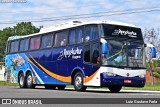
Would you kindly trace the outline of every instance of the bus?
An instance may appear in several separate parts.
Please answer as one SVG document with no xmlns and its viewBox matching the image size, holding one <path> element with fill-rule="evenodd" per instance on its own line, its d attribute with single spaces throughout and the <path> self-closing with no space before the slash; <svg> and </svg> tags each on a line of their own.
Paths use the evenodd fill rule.
<svg viewBox="0 0 160 107">
<path fill-rule="evenodd" d="M 123 86 L 128 87 L 144 87 L 145 83 L 146 68 L 145 49 L 147 45 L 144 42 L 141 30 L 140 28 L 134 25 L 119 22 L 111 21 L 97 21 L 87 22 L 74 21 L 70 22 L 56 25 L 46 28 L 42 28 L 39 33 L 32 34 L 30 35 L 9 37 L 7 42 L 5 62 L 7 69 L 11 72 L 13 80 L 19 83 L 20 88 L 35 88 L 36 85 L 44 85 L 48 89 L 57 89 L 61 90 L 65 89 L 66 85 L 73 85 L 76 91 L 85 91 L 87 87 L 107 87 L 112 92 L 119 92 Z M 155 50 L 154 46 L 150 45 L 152 52 L 152 57 L 155 57 Z"/>
</svg>

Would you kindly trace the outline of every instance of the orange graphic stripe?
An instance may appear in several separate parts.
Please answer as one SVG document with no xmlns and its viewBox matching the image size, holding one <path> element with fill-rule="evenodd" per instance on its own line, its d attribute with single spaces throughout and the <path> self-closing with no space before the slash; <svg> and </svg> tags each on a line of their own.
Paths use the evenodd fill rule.
<svg viewBox="0 0 160 107">
<path fill-rule="evenodd" d="M 49 75 L 54 78 L 61 81 L 66 82 L 71 82 L 71 76 L 67 77 L 61 76 L 54 73 L 50 71 L 45 68 L 40 64 L 30 55 L 32 59 L 33 59 L 35 63 L 37 63 L 40 68 Z M 92 80 L 93 78 L 97 73 L 99 69 L 95 72 L 95 73 L 88 77 L 83 78 L 84 83 L 86 83 Z M 33 64 L 33 65 L 37 67 L 31 60 L 27 57 L 28 61 Z"/>
<path fill-rule="evenodd" d="M 37 63 L 40 68 L 49 75 L 54 78 L 61 81 L 66 82 L 71 82 L 71 77 L 70 76 L 68 77 L 61 76 L 54 73 L 50 71 L 45 68 L 40 64 L 31 56 L 35 63 Z"/>
<path fill-rule="evenodd" d="M 27 60 L 31 63 L 38 68 L 30 59 L 26 56 Z"/>
<path fill-rule="evenodd" d="M 84 83 L 86 83 L 92 80 L 95 75 L 96 75 L 99 69 L 95 72 L 95 73 L 88 77 L 86 77 L 83 79 Z"/>
</svg>

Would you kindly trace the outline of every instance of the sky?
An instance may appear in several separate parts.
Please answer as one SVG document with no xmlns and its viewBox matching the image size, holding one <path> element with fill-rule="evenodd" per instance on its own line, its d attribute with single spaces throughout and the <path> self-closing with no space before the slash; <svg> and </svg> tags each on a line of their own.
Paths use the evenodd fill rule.
<svg viewBox="0 0 160 107">
<path fill-rule="evenodd" d="M 105 20 L 109 20 L 123 22 L 139 26 L 143 29 L 146 28 L 150 29 L 151 28 L 156 28 L 160 27 L 160 5 L 160 0 L 0 0 L 0 30 L 7 27 L 12 27 L 16 25 L 18 23 L 17 20 L 24 21 L 30 21 L 37 27 L 41 26 L 46 27 L 51 26 L 55 24 L 62 23 L 75 20 L 84 21 Z M 129 9 L 139 9 L 137 8 L 143 9 L 150 8 L 154 8 L 159 9 L 159 10 L 155 11 L 138 13 L 131 14 L 111 15 L 109 14 L 114 14 L 113 11 L 125 11 Z M 66 21 L 59 18 L 67 18 L 63 16 L 72 16 L 72 18 L 74 14 L 79 16 L 75 17 L 79 19 L 70 19 L 69 17 Z M 92 17 L 95 16 L 97 15 L 92 13 L 103 13 L 101 17 Z M 43 18 L 49 18 L 53 20 L 51 21 L 41 21 Z M 80 17 L 84 17 L 84 14 L 88 14 L 91 16 L 88 18 L 79 18 Z M 41 22 L 35 22 L 32 20 L 40 20 L 40 21 Z M 108 14 L 104 14 L 104 12 L 112 12 Z M 8 1 L 5 4 L 4 1 Z M 9 21 L 9 24 L 6 23 Z"/>
</svg>

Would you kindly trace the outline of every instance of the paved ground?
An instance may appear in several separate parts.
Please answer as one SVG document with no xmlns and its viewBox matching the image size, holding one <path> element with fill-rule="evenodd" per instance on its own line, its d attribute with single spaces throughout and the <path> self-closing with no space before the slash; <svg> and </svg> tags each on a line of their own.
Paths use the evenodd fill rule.
<svg viewBox="0 0 160 107">
<path fill-rule="evenodd" d="M 158 91 L 145 91 L 123 90 L 119 92 L 121 93 L 110 93 L 109 90 L 101 89 L 87 89 L 87 91 L 83 92 L 77 92 L 73 90 L 75 89 L 69 88 L 68 88 L 62 91 L 60 90 L 53 90 L 45 89 L 42 87 L 41 87 L 34 89 L 21 89 L 18 87 L 12 87 L 4 86 L 0 86 L 0 98 L 37 98 L 160 98 L 160 92 Z M 47 104 L 45 107 L 159 107 L 159 104 L 122 104 L 103 104 L 99 103 L 101 104 L 55 104 L 53 105 Z M 11 104 L 13 105 L 0 105 L 0 107 L 10 107 L 8 106 L 15 107 L 20 107 L 23 105 L 15 105 Z M 24 105 L 22 106 L 31 107 L 44 107 L 44 106 L 45 105 Z M 116 100 L 115 102 L 117 102 Z"/>
<path fill-rule="evenodd" d="M 53 90 L 45 89 L 42 87 L 34 89 L 22 89 L 18 87 L 14 87 L 2 86 L 0 88 L 0 98 L 160 98 L 160 91 L 150 91 L 126 90 L 121 90 L 120 93 L 110 93 L 108 89 L 106 87 L 106 91 L 105 89 L 87 89 L 87 91 L 83 92 L 77 92 L 72 88 L 68 88 L 64 90 Z"/>
</svg>

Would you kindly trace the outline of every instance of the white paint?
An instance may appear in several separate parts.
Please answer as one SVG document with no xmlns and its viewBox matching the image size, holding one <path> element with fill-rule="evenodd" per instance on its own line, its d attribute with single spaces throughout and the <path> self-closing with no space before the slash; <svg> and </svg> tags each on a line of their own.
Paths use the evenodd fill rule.
<svg viewBox="0 0 160 107">
<path fill-rule="evenodd" d="M 93 79 L 86 83 L 84 83 L 84 85 L 89 86 L 100 86 L 100 71 L 99 69 L 97 73 L 93 78 Z"/>
<path fill-rule="evenodd" d="M 110 72 L 116 74 L 120 76 L 127 77 L 133 77 L 141 75 L 145 75 L 146 74 L 146 70 L 144 69 L 138 69 L 134 70 L 126 69 L 115 68 L 109 67 L 100 67 L 101 73 L 106 72 Z M 127 76 L 127 73 L 129 73 L 129 76 Z"/>
<path fill-rule="evenodd" d="M 0 65 L 0 81 L 4 81 L 5 80 L 4 75 L 5 71 L 5 67 L 2 65 Z"/>
<path fill-rule="evenodd" d="M 40 82 L 41 84 L 45 84 L 44 83 L 40 77 L 39 76 L 34 69 L 30 63 L 30 67 L 31 66 L 33 72 L 34 72 L 36 76 Z"/>
</svg>

